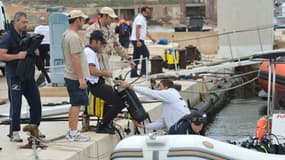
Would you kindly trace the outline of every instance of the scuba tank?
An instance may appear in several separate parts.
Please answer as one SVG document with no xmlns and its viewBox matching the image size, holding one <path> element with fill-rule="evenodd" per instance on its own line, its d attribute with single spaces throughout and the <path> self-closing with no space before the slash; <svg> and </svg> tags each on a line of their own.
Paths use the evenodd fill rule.
<svg viewBox="0 0 285 160">
<path fill-rule="evenodd" d="M 133 119 L 139 122 L 141 122 L 145 120 L 148 116 L 148 115 L 143 107 L 136 94 L 133 90 L 121 88 L 119 86 L 115 86 L 114 88 L 117 94 L 119 95 L 126 106 L 126 107 L 132 118 Z"/>
<path fill-rule="evenodd" d="M 117 85 L 115 85 L 114 88 L 115 92 L 120 96 L 124 104 L 131 116 L 131 118 L 139 122 L 141 122 L 148 118 L 149 118 L 148 114 L 143 107 L 136 94 L 133 90 L 127 89 L 122 88 Z M 120 76 L 115 78 L 115 80 L 124 80 L 126 79 L 122 77 L 122 75 L 120 75 Z"/>
</svg>

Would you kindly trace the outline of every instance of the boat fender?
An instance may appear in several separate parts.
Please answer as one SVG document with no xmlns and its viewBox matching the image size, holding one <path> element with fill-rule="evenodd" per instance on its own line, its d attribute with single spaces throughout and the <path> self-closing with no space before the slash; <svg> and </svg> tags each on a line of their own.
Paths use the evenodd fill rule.
<svg viewBox="0 0 285 160">
<path fill-rule="evenodd" d="M 256 137 L 259 143 L 260 141 L 261 143 L 262 138 L 265 136 L 267 127 L 267 116 L 262 116 L 264 117 L 261 117 L 258 121 L 256 125 Z"/>
</svg>

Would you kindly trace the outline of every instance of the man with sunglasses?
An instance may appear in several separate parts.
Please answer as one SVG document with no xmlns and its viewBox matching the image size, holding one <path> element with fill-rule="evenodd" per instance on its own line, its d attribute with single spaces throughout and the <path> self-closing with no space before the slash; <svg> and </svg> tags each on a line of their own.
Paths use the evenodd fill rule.
<svg viewBox="0 0 285 160">
<path fill-rule="evenodd" d="M 206 116 L 206 114 L 199 112 L 201 111 L 193 110 L 190 114 L 186 115 L 173 125 L 171 126 L 168 132 L 168 134 L 192 134 L 201 135 L 205 135 Z"/>
</svg>

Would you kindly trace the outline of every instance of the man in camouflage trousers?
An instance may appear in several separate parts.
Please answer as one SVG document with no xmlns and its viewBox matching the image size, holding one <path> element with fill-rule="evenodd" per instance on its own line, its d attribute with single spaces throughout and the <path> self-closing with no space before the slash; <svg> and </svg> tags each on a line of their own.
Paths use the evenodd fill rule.
<svg viewBox="0 0 285 160">
<path fill-rule="evenodd" d="M 105 71 L 105 69 L 110 71 L 109 64 L 109 57 L 114 54 L 118 54 L 124 59 L 126 59 L 131 60 L 128 56 L 127 50 L 123 47 L 122 47 L 117 38 L 113 28 L 110 27 L 110 25 L 113 21 L 114 19 L 118 17 L 115 13 L 113 9 L 109 7 L 103 7 L 100 11 L 100 19 L 95 23 L 91 25 L 87 28 L 86 35 L 86 39 L 88 40 L 90 36 L 90 32 L 91 33 L 96 30 L 100 30 L 103 34 L 104 38 L 107 42 L 106 46 L 102 49 L 102 53 L 98 55 L 99 62 Z M 134 61 L 129 61 L 129 63 L 132 67 L 134 65 Z"/>
</svg>

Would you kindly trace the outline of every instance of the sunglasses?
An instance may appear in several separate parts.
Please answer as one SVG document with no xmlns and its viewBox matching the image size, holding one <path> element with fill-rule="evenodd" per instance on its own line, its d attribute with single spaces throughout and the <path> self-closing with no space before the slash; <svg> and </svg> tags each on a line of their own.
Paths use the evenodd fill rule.
<svg viewBox="0 0 285 160">
<path fill-rule="evenodd" d="M 192 122 L 196 125 L 201 125 L 199 124 L 203 123 L 203 117 L 193 117 L 192 119 L 191 117 L 191 122 Z"/>
</svg>

